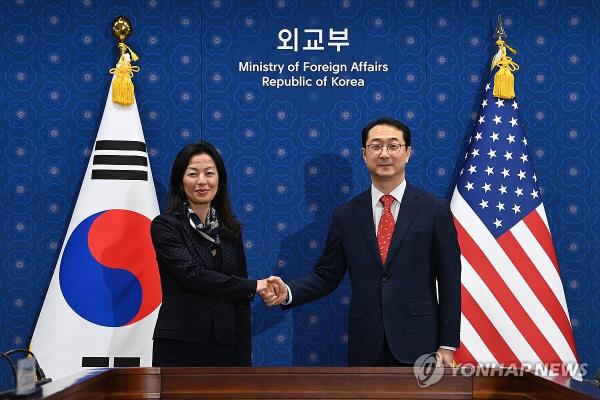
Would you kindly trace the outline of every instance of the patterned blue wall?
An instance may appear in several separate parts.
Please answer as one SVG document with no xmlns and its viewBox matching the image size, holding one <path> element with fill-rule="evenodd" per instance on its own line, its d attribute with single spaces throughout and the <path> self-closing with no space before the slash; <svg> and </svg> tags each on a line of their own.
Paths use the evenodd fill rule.
<svg viewBox="0 0 600 400">
<path fill-rule="evenodd" d="M 288 279 L 308 271 L 321 252 L 333 207 L 368 187 L 368 178 L 360 156 L 360 127 L 382 114 L 393 114 L 413 128 L 413 153 L 407 179 L 439 195 L 450 196 L 459 159 L 476 112 L 494 48 L 491 38 L 495 16 L 503 14 L 510 44 L 518 50 L 517 95 L 558 254 L 579 355 L 595 371 L 600 365 L 600 290 L 598 266 L 600 262 L 600 162 L 598 82 L 600 59 L 600 3 L 582 0 L 466 1 L 266 0 L 259 1 L 209 0 L 203 1 L 9 0 L 0 3 L 0 62 L 3 74 L 0 86 L 0 138 L 4 154 L 0 162 L 3 197 L 0 207 L 2 226 L 0 285 L 0 351 L 28 345 L 71 214 L 99 123 L 117 52 L 109 26 L 115 15 L 127 15 L 136 30 L 127 43 L 140 55 L 141 72 L 135 76 L 136 92 L 159 198 L 163 205 L 170 165 L 178 149 L 189 142 L 204 138 L 218 145 L 229 168 L 235 211 L 243 223 L 250 275 L 255 278 L 276 274 Z M 346 280 L 336 292 L 320 301 L 286 313 L 268 309 L 257 301 L 253 304 L 254 365 L 344 365 L 346 361 L 346 316 L 350 293 Z M 261 73 L 239 72 L 238 61 L 291 63 L 297 60 L 316 63 L 365 61 L 389 64 L 389 72 L 343 73 L 339 76 L 365 78 L 365 88 L 261 88 Z M 279 29 L 349 29 L 349 46 L 336 53 L 334 46 L 323 51 L 277 50 Z M 0 367 L 0 387 L 13 386 L 7 365 Z M 303 74 L 315 78 L 324 74 Z"/>
</svg>

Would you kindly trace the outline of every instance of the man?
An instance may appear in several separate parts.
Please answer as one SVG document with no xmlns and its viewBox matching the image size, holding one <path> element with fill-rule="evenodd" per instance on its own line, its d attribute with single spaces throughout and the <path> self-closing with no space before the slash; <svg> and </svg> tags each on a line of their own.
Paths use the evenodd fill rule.
<svg viewBox="0 0 600 400">
<path fill-rule="evenodd" d="M 334 291 L 348 269 L 352 290 L 352 299 L 349 311 L 348 342 L 348 361 L 350 366 L 411 366 L 420 355 L 437 351 L 439 360 L 446 366 L 452 365 L 452 351 L 459 346 L 460 326 L 460 254 L 455 227 L 447 202 L 437 198 L 407 183 L 405 179 L 405 167 L 411 155 L 411 134 L 409 128 L 399 121 L 389 118 L 382 118 L 368 124 L 362 131 L 363 157 L 372 179 L 372 187 L 336 209 L 322 255 L 311 273 L 286 284 L 278 276 L 269 279 L 275 290 L 262 295 L 268 305 L 282 304 L 286 308 L 297 306 L 317 299 Z"/>
</svg>

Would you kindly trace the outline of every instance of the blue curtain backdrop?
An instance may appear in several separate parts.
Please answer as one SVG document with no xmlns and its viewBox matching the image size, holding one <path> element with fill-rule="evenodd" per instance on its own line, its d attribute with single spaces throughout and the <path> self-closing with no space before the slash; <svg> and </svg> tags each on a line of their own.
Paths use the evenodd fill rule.
<svg viewBox="0 0 600 400">
<path fill-rule="evenodd" d="M 309 271 L 322 250 L 333 208 L 370 185 L 360 154 L 360 128 L 370 120 L 386 114 L 402 119 L 412 128 L 414 153 L 408 168 L 408 180 L 440 196 L 449 197 L 488 74 L 490 59 L 495 50 L 492 38 L 496 16 L 502 13 L 510 45 L 518 49 L 517 94 L 559 259 L 579 355 L 595 371 L 600 365 L 600 217 L 599 143 L 600 3 L 585 0 L 465 1 L 268 0 L 142 1 L 79 0 L 68 1 L 8 0 L 0 3 L 0 93 L 1 187 L 0 218 L 2 222 L 0 285 L 0 350 L 27 347 L 57 259 L 101 117 L 117 52 L 110 25 L 118 14 L 130 17 L 135 31 L 127 42 L 140 56 L 141 71 L 133 78 L 159 200 L 164 205 L 170 165 L 177 151 L 187 143 L 201 139 L 212 141 L 221 151 L 228 167 L 235 210 L 242 222 L 250 276 L 256 278 L 276 274 L 288 279 Z M 257 300 L 253 305 L 253 357 L 255 365 L 344 365 L 346 361 L 346 318 L 350 293 L 347 280 L 336 292 L 318 302 L 287 312 L 268 309 Z M 261 73 L 239 72 L 239 61 L 290 63 L 298 60 L 316 63 L 366 61 L 388 64 L 389 71 L 340 75 L 365 78 L 365 87 L 262 88 Z M 349 46 L 318 51 L 277 50 L 279 30 L 292 29 L 349 29 Z M 1 388 L 14 385 L 6 365 L 1 365 Z"/>
</svg>

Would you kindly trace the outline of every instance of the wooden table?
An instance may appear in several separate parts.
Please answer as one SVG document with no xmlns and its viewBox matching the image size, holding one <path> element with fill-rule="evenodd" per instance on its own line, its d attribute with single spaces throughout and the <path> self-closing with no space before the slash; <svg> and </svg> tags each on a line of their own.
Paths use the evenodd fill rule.
<svg viewBox="0 0 600 400">
<path fill-rule="evenodd" d="M 567 378 L 543 378 L 524 371 L 521 376 L 492 376 L 460 375 L 456 370 L 446 369 L 443 378 L 437 383 L 425 388 L 420 388 L 411 368 L 297 367 L 258 367 L 257 368 L 125 368 L 89 370 L 74 376 L 44 385 L 41 393 L 26 399 L 71 399 L 75 400 L 84 399 L 513 399 L 542 399 L 546 400 L 573 399 L 600 399 L 600 390 L 591 385 Z"/>
</svg>

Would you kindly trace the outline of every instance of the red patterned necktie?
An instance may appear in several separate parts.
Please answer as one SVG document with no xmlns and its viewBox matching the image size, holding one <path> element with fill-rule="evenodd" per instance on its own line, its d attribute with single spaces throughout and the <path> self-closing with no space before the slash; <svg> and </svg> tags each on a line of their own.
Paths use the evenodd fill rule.
<svg viewBox="0 0 600 400">
<path fill-rule="evenodd" d="M 393 233 L 395 224 L 395 221 L 391 211 L 391 206 L 394 201 L 394 197 L 390 195 L 383 195 L 380 200 L 384 207 L 378 226 L 377 238 L 382 264 L 385 264 L 385 262 Z"/>
</svg>

